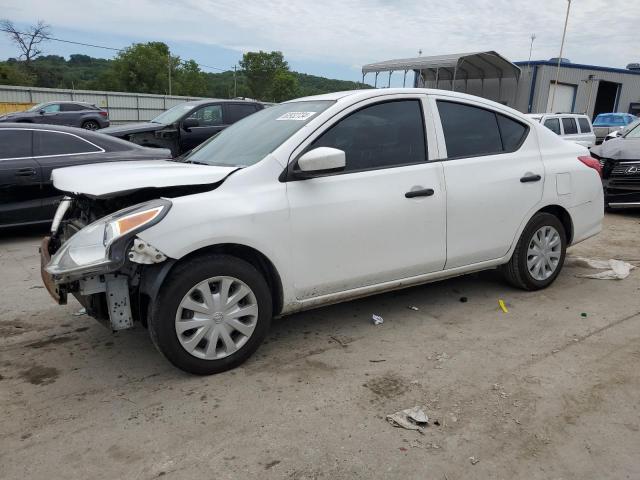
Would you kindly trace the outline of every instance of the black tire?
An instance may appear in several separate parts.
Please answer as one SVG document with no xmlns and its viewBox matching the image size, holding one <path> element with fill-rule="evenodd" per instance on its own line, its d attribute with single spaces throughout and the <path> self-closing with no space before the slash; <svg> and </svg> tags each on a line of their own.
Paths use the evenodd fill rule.
<svg viewBox="0 0 640 480">
<path fill-rule="evenodd" d="M 100 128 L 100 124 L 96 121 L 92 120 L 88 120 L 83 122 L 81 126 L 83 129 L 92 130 L 99 130 Z"/>
<path fill-rule="evenodd" d="M 175 366 L 187 372 L 199 375 L 208 375 L 223 372 L 237 367 L 249 358 L 261 344 L 268 331 L 272 316 L 272 300 L 270 290 L 262 274 L 250 263 L 233 256 L 218 254 L 211 254 L 193 258 L 174 267 L 159 292 L 154 303 L 150 308 L 149 327 L 151 339 L 159 351 Z M 230 276 L 242 281 L 252 290 L 258 304 L 258 317 L 255 329 L 244 345 L 235 352 L 221 359 L 207 360 L 191 355 L 180 343 L 175 327 L 175 317 L 180 303 L 190 289 L 202 281 L 217 276 Z"/>
<path fill-rule="evenodd" d="M 501 267 L 502 272 L 507 282 L 513 286 L 521 289 L 530 291 L 543 289 L 551 285 L 561 271 L 564 261 L 566 253 L 566 231 L 561 221 L 555 216 L 549 213 L 537 213 L 529 222 L 523 231 L 511 258 L 509 262 Z M 529 244 L 532 240 L 533 235 L 543 226 L 550 226 L 556 229 L 559 234 L 561 242 L 561 249 L 559 261 L 554 271 L 550 277 L 544 280 L 538 280 L 532 276 L 527 267 L 527 253 Z"/>
</svg>

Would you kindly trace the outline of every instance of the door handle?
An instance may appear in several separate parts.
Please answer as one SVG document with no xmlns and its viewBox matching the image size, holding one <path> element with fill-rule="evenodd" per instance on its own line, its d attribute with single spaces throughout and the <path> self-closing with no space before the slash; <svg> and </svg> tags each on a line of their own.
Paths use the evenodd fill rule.
<svg viewBox="0 0 640 480">
<path fill-rule="evenodd" d="M 535 174 L 528 174 L 520 178 L 520 182 L 523 183 L 537 182 L 537 181 L 541 180 L 542 176 Z"/>
<path fill-rule="evenodd" d="M 32 176 L 36 175 L 36 170 L 33 168 L 23 168 L 18 170 L 15 174 L 15 176 L 19 176 L 23 177 Z"/>
<path fill-rule="evenodd" d="M 425 196 L 430 196 L 434 195 L 434 190 L 430 188 L 426 188 L 428 189 L 423 189 L 410 191 L 405 193 L 405 197 L 407 198 L 411 198 Z"/>
</svg>

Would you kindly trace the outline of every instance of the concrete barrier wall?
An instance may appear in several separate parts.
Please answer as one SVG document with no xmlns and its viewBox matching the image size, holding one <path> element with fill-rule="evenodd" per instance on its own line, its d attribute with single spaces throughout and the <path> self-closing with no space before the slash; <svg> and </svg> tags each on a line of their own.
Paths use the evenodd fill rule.
<svg viewBox="0 0 640 480">
<path fill-rule="evenodd" d="M 164 111 L 178 104 L 191 100 L 199 99 L 199 97 L 189 97 L 115 92 L 43 88 L 0 85 L 0 114 L 25 110 L 38 103 L 56 101 L 77 101 L 90 103 L 107 110 L 112 124 L 119 124 L 150 120 Z"/>
</svg>

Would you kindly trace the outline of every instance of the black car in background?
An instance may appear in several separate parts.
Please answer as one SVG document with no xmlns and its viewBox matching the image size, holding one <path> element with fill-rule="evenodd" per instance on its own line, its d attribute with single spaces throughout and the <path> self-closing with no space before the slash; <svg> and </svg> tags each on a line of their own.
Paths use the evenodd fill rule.
<svg viewBox="0 0 640 480">
<path fill-rule="evenodd" d="M 149 122 L 130 124 L 115 126 L 105 129 L 102 133 L 127 140 L 140 145 L 148 147 L 169 148 L 175 157 L 194 148 L 233 123 L 264 108 L 262 104 L 257 102 L 238 100 L 200 100 L 180 104 L 164 112 Z"/>
<path fill-rule="evenodd" d="M 51 184 L 51 171 L 56 168 L 95 163 L 131 160 L 150 160 L 171 158 L 170 150 L 149 149 L 95 132 L 75 128 L 19 123 L 0 124 L 0 228 L 12 226 L 42 223 L 51 221 L 61 195 Z"/>
<path fill-rule="evenodd" d="M 11 122 L 30 123 L 54 125 L 62 125 L 83 128 L 89 130 L 96 130 L 108 127 L 110 123 L 107 111 L 88 103 L 65 101 L 57 101 L 38 104 L 25 111 L 12 113 L 0 117 L 0 122 Z"/>
</svg>

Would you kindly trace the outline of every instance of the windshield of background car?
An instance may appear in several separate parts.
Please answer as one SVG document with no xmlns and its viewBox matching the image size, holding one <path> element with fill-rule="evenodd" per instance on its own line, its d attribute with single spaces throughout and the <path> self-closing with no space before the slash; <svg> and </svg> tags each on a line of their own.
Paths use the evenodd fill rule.
<svg viewBox="0 0 640 480">
<path fill-rule="evenodd" d="M 640 137 L 640 120 L 635 120 L 635 121 L 627 126 L 621 131 L 621 135 L 626 138 L 627 136 L 634 137 Z"/>
<path fill-rule="evenodd" d="M 176 106 L 175 106 L 159 115 L 150 121 L 153 123 L 158 123 L 166 125 L 172 124 L 179 120 L 183 115 L 192 110 L 195 106 L 191 104 L 181 104 Z"/>
<path fill-rule="evenodd" d="M 38 111 L 42 109 L 45 105 L 48 105 L 45 103 L 39 103 L 41 104 L 37 104 L 27 110 L 27 111 L 32 112 Z"/>
<path fill-rule="evenodd" d="M 594 126 L 625 126 L 625 121 L 624 116 L 620 115 L 613 115 L 605 114 L 607 115 L 599 114 L 593 123 Z"/>
<path fill-rule="evenodd" d="M 262 110 L 243 119 L 229 127 L 194 150 L 183 161 L 213 165 L 238 166 L 249 166 L 258 162 L 272 152 L 291 136 L 323 111 L 332 105 L 335 101 L 302 101 L 281 104 Z"/>
</svg>

